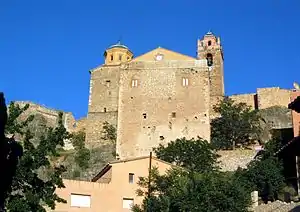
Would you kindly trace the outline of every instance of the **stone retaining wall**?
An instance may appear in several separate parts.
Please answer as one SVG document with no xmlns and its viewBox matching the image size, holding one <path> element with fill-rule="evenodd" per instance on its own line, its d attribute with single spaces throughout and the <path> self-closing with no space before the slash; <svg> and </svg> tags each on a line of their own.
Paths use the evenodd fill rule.
<svg viewBox="0 0 300 212">
<path fill-rule="evenodd" d="M 220 164 L 222 171 L 235 171 L 238 167 L 245 168 L 250 161 L 253 160 L 255 155 L 256 155 L 256 151 L 254 149 L 252 150 L 239 149 L 235 150 L 230 150 L 218 151 L 218 153 L 221 157 L 219 159 Z"/>
</svg>

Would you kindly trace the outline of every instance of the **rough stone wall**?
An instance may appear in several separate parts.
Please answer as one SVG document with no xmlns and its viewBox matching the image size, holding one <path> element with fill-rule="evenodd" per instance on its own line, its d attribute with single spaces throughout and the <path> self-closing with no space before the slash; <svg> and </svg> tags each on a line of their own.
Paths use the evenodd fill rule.
<svg viewBox="0 0 300 212">
<path fill-rule="evenodd" d="M 243 94 L 233 95 L 229 97 L 237 103 L 245 103 L 253 109 L 255 109 L 255 95 L 257 94 L 253 93 L 249 93 L 251 94 Z"/>
<path fill-rule="evenodd" d="M 234 150 L 230 150 L 218 151 L 218 153 L 221 157 L 219 159 L 220 164 L 222 171 L 235 171 L 238 167 L 245 168 L 246 168 L 247 164 L 254 159 L 255 154 L 256 156 L 256 151 L 253 149 L 249 150 L 243 149 L 238 149 Z"/>
<path fill-rule="evenodd" d="M 259 88 L 257 89 L 257 93 L 243 94 L 233 95 L 229 97 L 238 103 L 242 102 L 245 103 L 253 108 L 262 109 L 263 109 L 275 106 L 280 106 L 287 107 L 290 101 L 291 90 L 286 89 L 282 89 L 278 87 L 272 87 L 268 88 Z"/>
<path fill-rule="evenodd" d="M 278 87 L 274 87 L 270 88 L 258 88 L 257 91 L 258 101 L 258 105 L 259 109 L 262 109 L 274 106 L 282 106 L 287 107 L 290 102 L 290 100 L 291 90 L 283 89 L 282 89 Z"/>
<path fill-rule="evenodd" d="M 103 135 L 102 130 L 103 132 L 103 123 L 106 121 L 111 124 L 117 127 L 118 113 L 117 111 L 113 112 L 113 111 L 110 112 L 103 113 L 99 112 L 100 113 L 94 112 L 95 113 L 92 112 L 88 113 L 87 123 L 86 134 L 86 144 L 89 145 L 93 145 L 93 147 L 95 143 L 101 144 L 105 144 L 103 140 L 101 139 Z"/>
<path fill-rule="evenodd" d="M 43 116 L 47 120 L 47 124 L 50 126 L 55 127 L 57 123 L 58 119 L 59 112 L 62 112 L 63 114 L 63 123 L 66 129 L 71 132 L 75 130 L 75 125 L 76 121 L 72 113 L 70 112 L 65 112 L 58 110 L 48 108 L 45 106 L 40 105 L 32 102 L 26 101 L 16 101 L 15 103 L 23 107 L 27 104 L 29 104 L 29 107 L 27 111 L 26 110 L 22 117 L 26 117 L 29 115 L 34 115 L 38 114 Z"/>
<path fill-rule="evenodd" d="M 32 102 L 26 101 L 18 101 L 14 102 L 20 106 L 21 107 L 23 107 L 27 104 L 29 104 L 29 107 L 20 118 L 25 118 L 29 116 L 30 115 L 35 115 L 36 118 L 37 116 L 37 120 L 33 120 L 33 122 L 40 122 L 42 119 L 44 123 L 45 122 L 46 126 L 51 127 L 55 127 L 57 124 L 59 113 L 60 112 L 64 113 L 63 114 L 63 121 L 64 127 L 68 130 L 66 131 L 72 132 L 76 131 L 76 124 L 75 126 L 76 121 L 72 113 L 68 112 L 65 112 L 53 109 L 50 109 L 46 107 Z M 70 142 L 71 141 L 66 140 L 65 143 L 65 149 L 69 149 L 73 148 Z M 34 125 L 38 125 L 42 124 L 43 126 L 43 123 L 37 123 Z"/>
<path fill-rule="evenodd" d="M 92 71 L 91 71 L 89 104 L 88 113 L 86 124 L 86 143 L 94 143 L 101 142 L 102 133 L 103 127 L 103 122 L 107 121 L 108 122 L 116 126 L 117 122 L 118 112 L 119 84 L 119 80 L 120 66 L 107 66 L 105 65 Z"/>
<path fill-rule="evenodd" d="M 87 127 L 87 118 L 85 117 L 83 118 L 82 118 L 76 121 L 76 131 L 85 131 Z"/>
<path fill-rule="evenodd" d="M 212 35 L 205 35 L 203 39 L 202 40 L 198 40 L 197 50 L 198 54 L 198 59 L 205 60 L 207 59 L 208 54 L 212 55 L 213 66 L 209 67 L 205 67 L 207 68 L 209 72 L 210 88 L 210 114 L 211 118 L 215 118 L 218 114 L 215 113 L 213 108 L 224 97 L 225 90 L 224 85 L 224 81 L 223 58 L 223 54 L 222 47 L 220 42 L 220 38 L 217 37 L 211 34 Z"/>
<path fill-rule="evenodd" d="M 205 68 L 205 61 L 200 61 L 178 61 L 140 62 L 130 63 L 128 68 L 121 72 L 120 80 L 119 109 L 117 137 L 117 152 L 121 158 L 144 155 L 148 154 L 152 148 L 160 143 L 166 143 L 179 137 L 186 137 L 188 138 L 200 136 L 210 141 L 209 108 L 209 84 L 208 73 Z M 131 81 L 136 78 L 138 81 L 138 87 L 132 87 Z M 183 86 L 183 78 L 188 79 L 188 86 Z"/>
</svg>

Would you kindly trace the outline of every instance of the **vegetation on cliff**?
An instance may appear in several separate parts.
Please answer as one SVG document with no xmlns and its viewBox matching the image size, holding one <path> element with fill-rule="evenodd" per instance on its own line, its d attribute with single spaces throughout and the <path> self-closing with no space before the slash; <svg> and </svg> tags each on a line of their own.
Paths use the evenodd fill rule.
<svg viewBox="0 0 300 212">
<path fill-rule="evenodd" d="M 106 121 L 103 125 L 102 137 L 101 138 L 105 143 L 94 146 L 87 148 L 85 144 L 85 132 L 81 131 L 71 135 L 71 141 L 74 149 L 68 150 L 62 150 L 63 158 L 63 163 L 67 168 L 66 172 L 63 175 L 64 178 L 71 179 L 89 180 L 105 165 L 110 161 L 114 160 L 116 155 L 115 151 L 116 141 L 116 127 L 112 125 L 107 122 Z"/>
<path fill-rule="evenodd" d="M 59 157 L 58 147 L 64 147 L 64 140 L 70 137 L 62 123 L 62 114 L 59 115 L 58 125 L 54 128 L 48 127 L 44 128 L 44 134 L 40 134 L 38 138 L 34 138 L 32 133 L 28 127 L 34 117 L 30 116 L 25 119 L 20 121 L 19 116 L 28 109 L 29 104 L 22 108 L 12 102 L 9 106 L 9 116 L 6 131 L 6 135 L 17 135 L 21 142 L 24 150 L 24 154 L 20 161 L 16 174 L 13 180 L 12 189 L 8 196 L 7 203 L 7 208 L 9 212 L 46 211 L 43 206 L 47 206 L 54 210 L 56 202 L 66 202 L 55 194 L 56 187 L 60 188 L 64 187 L 62 179 L 62 174 L 65 170 L 65 168 L 59 164 L 52 163 L 50 159 Z M 40 173 L 45 173 L 41 177 Z"/>
</svg>

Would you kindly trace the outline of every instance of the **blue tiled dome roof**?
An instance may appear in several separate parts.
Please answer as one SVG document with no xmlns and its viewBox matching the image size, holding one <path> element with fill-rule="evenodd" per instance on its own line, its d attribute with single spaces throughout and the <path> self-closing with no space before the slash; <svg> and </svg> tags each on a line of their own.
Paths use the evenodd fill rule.
<svg viewBox="0 0 300 212">
<path fill-rule="evenodd" d="M 121 44 L 120 40 L 117 44 L 111 45 L 108 49 L 116 48 L 120 48 L 129 49 L 128 47 L 122 44 Z"/>
</svg>

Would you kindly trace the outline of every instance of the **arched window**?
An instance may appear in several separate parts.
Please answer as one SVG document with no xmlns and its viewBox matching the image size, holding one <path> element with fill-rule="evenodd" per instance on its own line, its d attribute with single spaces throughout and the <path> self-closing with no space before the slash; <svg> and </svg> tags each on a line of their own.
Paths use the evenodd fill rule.
<svg viewBox="0 0 300 212">
<path fill-rule="evenodd" d="M 210 53 L 208 53 L 206 57 L 207 60 L 207 64 L 209 67 L 213 65 L 213 55 Z"/>
<path fill-rule="evenodd" d="M 208 46 L 211 46 L 212 42 L 210 41 L 208 41 Z"/>
</svg>

